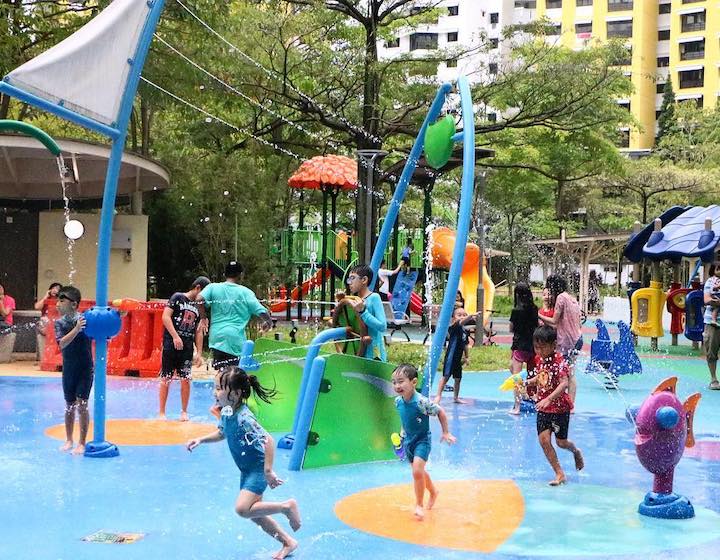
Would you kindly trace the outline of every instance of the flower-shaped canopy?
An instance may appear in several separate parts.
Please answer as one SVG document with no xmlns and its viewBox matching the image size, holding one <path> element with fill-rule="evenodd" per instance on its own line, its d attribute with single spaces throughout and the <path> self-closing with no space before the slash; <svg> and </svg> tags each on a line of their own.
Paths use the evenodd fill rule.
<svg viewBox="0 0 720 560">
<path fill-rule="evenodd" d="M 320 189 L 324 187 L 334 187 L 344 190 L 357 190 L 357 162 L 349 157 L 334 155 L 316 156 L 302 163 L 296 172 L 288 180 L 289 187 L 304 189 Z"/>
</svg>

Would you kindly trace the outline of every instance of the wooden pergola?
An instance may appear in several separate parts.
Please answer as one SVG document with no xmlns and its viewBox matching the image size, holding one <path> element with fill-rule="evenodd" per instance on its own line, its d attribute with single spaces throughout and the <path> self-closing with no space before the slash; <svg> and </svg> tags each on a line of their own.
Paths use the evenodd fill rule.
<svg viewBox="0 0 720 560">
<path fill-rule="evenodd" d="M 557 252 L 568 256 L 578 261 L 580 266 L 579 302 L 582 310 L 587 313 L 589 286 L 589 267 L 591 263 L 606 261 L 609 255 L 616 254 L 613 262 L 618 263 L 618 280 L 621 272 L 619 265 L 622 258 L 622 247 L 628 242 L 631 232 L 620 232 L 605 234 L 587 235 L 572 237 L 566 237 L 563 229 L 559 238 L 542 239 L 530 241 L 530 245 L 551 247 Z"/>
</svg>

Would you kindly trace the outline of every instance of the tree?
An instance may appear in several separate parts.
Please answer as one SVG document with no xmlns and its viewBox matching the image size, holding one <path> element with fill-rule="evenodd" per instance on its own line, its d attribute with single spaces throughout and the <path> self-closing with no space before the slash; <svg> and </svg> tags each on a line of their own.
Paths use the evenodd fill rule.
<svg viewBox="0 0 720 560">
<path fill-rule="evenodd" d="M 626 160 L 618 174 L 604 175 L 601 180 L 601 184 L 606 191 L 626 200 L 629 192 L 637 197 L 641 211 L 639 218 L 643 224 L 648 222 L 650 200 L 662 195 L 667 202 L 674 195 L 674 204 L 686 204 L 689 200 L 689 195 L 700 196 L 701 192 L 716 184 L 711 175 L 696 170 L 684 169 L 669 162 L 653 157 L 649 157 L 639 160 Z M 652 215 L 659 214 L 662 208 L 658 208 Z M 662 205 L 664 210 L 667 203 Z M 682 194 L 682 198 L 677 197 Z"/>
<path fill-rule="evenodd" d="M 675 95 L 673 89 L 672 82 L 669 75 L 663 90 L 663 97 L 658 120 L 658 134 L 656 140 L 658 143 L 668 134 L 676 131 L 677 125 L 677 119 L 675 113 Z"/>
</svg>

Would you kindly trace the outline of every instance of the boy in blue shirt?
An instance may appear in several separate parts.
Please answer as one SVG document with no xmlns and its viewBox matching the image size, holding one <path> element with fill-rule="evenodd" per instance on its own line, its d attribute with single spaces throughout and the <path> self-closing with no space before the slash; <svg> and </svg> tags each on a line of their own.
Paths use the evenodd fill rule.
<svg viewBox="0 0 720 560">
<path fill-rule="evenodd" d="M 371 359 L 377 358 L 383 361 L 387 361 L 383 337 L 387 326 L 383 305 L 379 294 L 370 291 L 369 286 L 370 282 L 373 278 L 373 271 L 368 265 L 360 265 L 352 268 L 347 278 L 348 286 L 351 292 L 363 300 L 352 306 L 354 310 L 367 327 L 371 342 L 368 346 L 364 357 Z"/>
<path fill-rule="evenodd" d="M 416 504 L 414 514 L 418 520 L 422 520 L 424 516 L 423 502 L 425 489 L 429 491 L 429 498 L 426 509 L 432 509 L 437 497 L 438 492 L 425 468 L 431 448 L 431 441 L 429 423 L 429 415 L 437 416 L 442 429 L 441 441 L 445 441 L 450 444 L 455 443 L 456 439 L 449 431 L 446 414 L 440 406 L 417 392 L 418 373 L 416 368 L 409 364 L 401 364 L 392 372 L 392 381 L 395 391 L 399 396 L 394 400 L 401 419 L 403 434 L 403 444 L 405 455 L 410 463 L 412 468 Z"/>
<path fill-rule="evenodd" d="M 59 450 L 64 451 L 72 451 L 73 454 L 80 455 L 84 453 L 89 423 L 88 401 L 93 382 L 93 362 L 91 340 L 84 332 L 85 317 L 77 311 L 81 300 L 81 293 L 76 287 L 64 286 L 58 293 L 56 307 L 61 317 L 54 322 L 55 336 L 62 353 L 63 368 L 62 373 L 62 385 L 66 403 L 65 416 L 66 442 Z M 73 449 L 73 433 L 76 410 L 78 415 L 80 428 L 78 446 Z"/>
</svg>

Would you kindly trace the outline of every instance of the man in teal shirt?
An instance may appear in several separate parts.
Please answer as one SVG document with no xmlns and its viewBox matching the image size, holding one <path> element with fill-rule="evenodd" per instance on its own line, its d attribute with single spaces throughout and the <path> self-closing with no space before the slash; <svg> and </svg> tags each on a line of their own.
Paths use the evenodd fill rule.
<svg viewBox="0 0 720 560">
<path fill-rule="evenodd" d="M 211 316 L 209 336 L 209 345 L 213 354 L 213 368 L 218 369 L 224 367 L 238 365 L 243 343 L 246 341 L 245 329 L 252 316 L 259 316 L 263 322 L 261 327 L 264 332 L 272 327 L 272 322 L 268 311 L 257 299 L 254 293 L 248 288 L 239 284 L 243 270 L 242 264 L 232 261 L 225 268 L 226 281 L 221 283 L 212 283 L 206 286 L 199 295 L 198 302 L 202 309 L 209 309 Z"/>
</svg>

